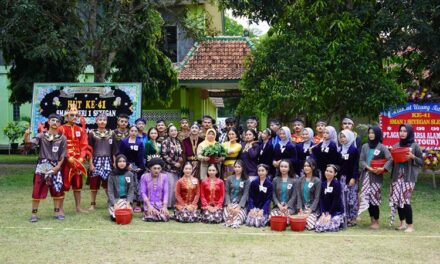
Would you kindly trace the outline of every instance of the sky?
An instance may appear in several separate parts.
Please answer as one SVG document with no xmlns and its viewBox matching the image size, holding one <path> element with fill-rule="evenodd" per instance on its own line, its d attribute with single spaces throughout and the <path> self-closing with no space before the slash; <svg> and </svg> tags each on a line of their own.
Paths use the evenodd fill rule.
<svg viewBox="0 0 440 264">
<path fill-rule="evenodd" d="M 261 22 L 257 24 L 255 23 L 251 23 L 253 24 L 249 25 L 248 19 L 244 17 L 233 17 L 232 12 L 231 10 L 227 10 L 226 13 L 227 16 L 232 18 L 242 25 L 246 28 L 252 29 L 255 28 L 259 31 L 259 34 L 257 35 L 262 35 L 266 33 L 269 29 L 269 25 L 265 21 L 261 21 Z"/>
</svg>

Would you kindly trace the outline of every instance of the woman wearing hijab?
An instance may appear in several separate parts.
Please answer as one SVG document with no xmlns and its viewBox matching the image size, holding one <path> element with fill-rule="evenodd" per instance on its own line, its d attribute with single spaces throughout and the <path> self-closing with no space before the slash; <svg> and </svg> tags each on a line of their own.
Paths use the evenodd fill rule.
<svg viewBox="0 0 440 264">
<path fill-rule="evenodd" d="M 310 127 L 306 127 L 302 132 L 302 142 L 296 145 L 298 160 L 297 166 L 295 166 L 295 170 L 297 175 L 300 175 L 305 161 L 310 154 L 309 149 L 315 144 L 313 143 L 314 135 L 313 129 L 310 128 Z"/>
<path fill-rule="evenodd" d="M 317 162 L 318 167 L 321 173 L 321 180 L 325 181 L 324 173 L 328 164 L 337 164 L 338 158 L 337 138 L 337 134 L 335 128 L 331 126 L 326 126 L 323 133 L 323 138 L 322 142 L 317 145 L 315 145 L 311 148 L 311 155 Z"/>
<path fill-rule="evenodd" d="M 340 172 L 338 175 L 338 180 L 340 181 L 342 188 L 344 208 L 348 221 L 348 226 L 352 226 L 356 225 L 356 220 L 358 213 L 358 186 L 357 181 L 359 177 L 359 153 L 355 145 L 355 135 L 352 131 L 345 129 L 339 133 L 339 142 L 341 146 L 339 150 L 339 160 Z"/>
<path fill-rule="evenodd" d="M 206 131 L 204 142 L 203 140 L 198 146 L 197 149 L 197 155 L 198 161 L 199 159 L 201 163 L 200 166 L 200 180 L 206 179 L 207 175 L 210 157 L 203 156 L 203 150 L 207 147 L 216 143 L 216 131 L 211 128 Z M 219 166 L 217 166 L 217 167 L 219 171 Z"/>
<path fill-rule="evenodd" d="M 383 181 L 383 173 L 386 171 L 391 171 L 392 165 L 392 157 L 387 147 L 382 144 L 382 131 L 378 126 L 368 127 L 368 142 L 363 145 L 360 156 L 361 177 L 362 183 L 362 188 L 360 194 L 360 202 L 358 214 L 359 215 L 363 212 L 368 209 L 371 221 L 370 229 L 379 229 L 379 213 L 380 215 L 379 207 L 381 203 L 381 188 Z M 386 159 L 387 161 L 384 167 L 376 168 L 371 168 L 371 160 L 378 160 L 380 159 Z"/>
<path fill-rule="evenodd" d="M 168 192 L 169 192 L 168 176 L 164 173 L 162 173 L 162 169 L 165 165 L 162 159 L 158 158 L 153 158 L 148 162 L 148 166 L 151 171 L 143 174 L 140 182 L 140 190 L 144 204 L 144 221 L 165 222 L 169 221 L 170 216 L 167 209 L 167 205 L 169 198 Z"/>
<path fill-rule="evenodd" d="M 295 167 L 296 166 L 298 161 L 297 152 L 295 144 L 291 142 L 291 133 L 289 128 L 287 127 L 281 127 L 279 135 L 280 139 L 279 143 L 275 146 L 274 152 L 273 165 L 276 169 L 279 169 L 280 162 L 285 159 L 289 160 L 291 164 Z"/>
<path fill-rule="evenodd" d="M 108 209 L 110 216 L 113 221 L 115 220 L 115 210 L 128 208 L 132 209 L 131 205 L 132 205 L 134 197 L 134 188 L 135 180 L 134 176 L 132 172 L 128 171 L 128 163 L 127 158 L 123 155 L 118 155 L 115 160 L 116 167 L 110 174 L 108 180 Z"/>
<path fill-rule="evenodd" d="M 400 226 L 396 230 L 403 230 L 406 232 L 414 232 L 413 223 L 413 216 L 411 204 L 411 195 L 414 189 L 419 172 L 423 164 L 422 152 L 420 146 L 414 141 L 414 132 L 412 126 L 408 124 L 402 124 L 399 128 L 399 133 L 400 141 L 393 146 L 393 148 L 405 147 L 410 148 L 410 150 L 407 155 L 407 161 L 403 163 L 393 162 L 392 177 L 392 182 L 390 188 L 391 223 L 392 225 L 394 222 L 395 211 L 397 207 L 400 222 Z"/>
</svg>

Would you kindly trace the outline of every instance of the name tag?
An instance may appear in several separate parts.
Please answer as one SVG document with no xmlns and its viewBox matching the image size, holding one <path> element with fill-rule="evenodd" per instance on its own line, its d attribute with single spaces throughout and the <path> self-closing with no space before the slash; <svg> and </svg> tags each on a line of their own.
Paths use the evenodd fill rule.
<svg viewBox="0 0 440 264">
<path fill-rule="evenodd" d="M 325 193 L 332 193 L 333 189 L 333 187 L 328 187 L 325 189 Z"/>
<path fill-rule="evenodd" d="M 79 131 L 75 131 L 75 136 L 77 137 L 81 137 L 81 132 Z"/>
<path fill-rule="evenodd" d="M 242 180 L 239 185 L 240 188 L 243 188 L 244 186 L 244 182 Z"/>
<path fill-rule="evenodd" d="M 138 146 L 136 145 L 131 145 L 131 147 L 130 148 L 135 151 L 138 151 Z"/>
<path fill-rule="evenodd" d="M 260 155 L 264 154 L 263 153 L 263 150 L 260 150 Z"/>
<path fill-rule="evenodd" d="M 327 147 L 323 149 L 323 152 L 328 153 L 329 151 L 329 147 Z"/>
<path fill-rule="evenodd" d="M 197 185 L 198 184 L 198 180 L 196 179 L 192 179 L 192 184 Z"/>
<path fill-rule="evenodd" d="M 267 192 L 267 187 L 265 187 L 261 185 L 259 186 L 259 190 L 265 193 Z"/>
<path fill-rule="evenodd" d="M 380 154 L 380 150 L 376 149 L 374 152 L 374 156 L 376 156 Z"/>
<path fill-rule="evenodd" d="M 282 154 L 285 150 L 285 147 L 281 147 L 281 152 Z"/>
<path fill-rule="evenodd" d="M 292 188 L 292 184 L 288 184 L 287 187 L 288 191 L 289 190 Z"/>
<path fill-rule="evenodd" d="M 131 182 L 130 177 L 127 177 L 125 178 L 127 183 L 130 183 Z"/>
<path fill-rule="evenodd" d="M 342 156 L 344 160 L 348 160 L 349 158 L 349 154 L 343 154 Z"/>
<path fill-rule="evenodd" d="M 54 153 L 58 151 L 59 150 L 59 146 L 53 146 L 52 148 L 52 152 L 54 152 Z"/>
<path fill-rule="evenodd" d="M 108 140 L 109 144 L 113 144 L 111 143 L 113 142 L 111 138 Z"/>
<path fill-rule="evenodd" d="M 315 183 L 311 182 L 308 184 L 308 188 L 312 188 L 314 184 Z"/>
</svg>

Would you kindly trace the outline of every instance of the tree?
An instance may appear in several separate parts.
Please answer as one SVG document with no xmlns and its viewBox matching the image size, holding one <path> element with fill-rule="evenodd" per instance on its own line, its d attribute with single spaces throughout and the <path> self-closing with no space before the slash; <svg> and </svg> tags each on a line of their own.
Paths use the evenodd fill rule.
<svg viewBox="0 0 440 264">
<path fill-rule="evenodd" d="M 177 76 L 170 61 L 165 57 L 158 44 L 161 38 L 163 21 L 157 9 L 166 8 L 181 1 L 133 0 L 118 0 L 100 1 L 96 0 L 58 1 L 28 0 L 0 0 L 0 48 L 3 52 L 6 62 L 12 66 L 10 73 L 12 95 L 9 101 L 23 103 L 31 100 L 33 82 L 74 81 L 87 64 L 92 64 L 96 83 L 111 80 L 115 68 L 117 70 L 113 80 L 124 81 L 142 81 L 144 97 L 155 98 L 163 102 L 167 101 L 172 91 L 177 85 Z"/>
<path fill-rule="evenodd" d="M 285 7 L 284 16 L 277 19 L 267 38 L 263 39 L 254 52 L 242 81 L 244 97 L 239 106 L 239 112 L 246 113 L 256 108 L 263 112 L 282 117 L 292 116 L 298 114 L 314 119 L 321 117 L 330 120 L 335 117 L 340 118 L 348 114 L 364 116 L 377 116 L 378 112 L 386 108 L 404 102 L 404 94 L 393 78 L 392 73 L 383 69 L 384 58 L 377 40 L 378 33 L 373 30 L 372 24 L 374 20 L 375 8 L 373 1 L 321 1 L 296 1 L 290 6 Z"/>
<path fill-rule="evenodd" d="M 378 16 L 376 23 L 376 27 L 384 32 L 381 39 L 384 49 L 390 56 L 394 55 L 392 62 L 394 65 L 398 65 L 399 81 L 406 86 L 417 84 L 424 87 L 429 87 L 440 95 L 440 6 L 438 0 L 399 1 L 397 0 L 379 1 Z"/>
</svg>

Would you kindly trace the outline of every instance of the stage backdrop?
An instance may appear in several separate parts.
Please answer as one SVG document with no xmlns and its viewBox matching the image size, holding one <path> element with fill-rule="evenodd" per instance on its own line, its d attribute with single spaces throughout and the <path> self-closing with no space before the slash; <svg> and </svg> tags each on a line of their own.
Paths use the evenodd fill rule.
<svg viewBox="0 0 440 264">
<path fill-rule="evenodd" d="M 385 145 L 390 146 L 398 142 L 399 138 L 398 130 L 400 125 L 406 123 L 413 125 L 415 136 L 415 141 L 422 147 L 434 148 L 440 146 L 440 104 L 436 103 L 427 103 L 423 104 L 409 103 L 408 104 L 393 110 L 387 111 L 380 114 L 380 124 L 383 131 L 383 140 Z"/>
<path fill-rule="evenodd" d="M 135 120 L 141 116 L 141 83 L 35 83 L 33 91 L 31 126 L 33 134 L 37 133 L 38 125 L 47 121 L 47 117 L 52 113 L 56 113 L 62 116 L 71 103 L 76 103 L 78 109 L 80 114 L 85 117 L 88 129 L 95 128 L 95 118 L 99 113 L 104 112 L 108 117 L 108 128 L 112 129 L 116 129 L 116 119 L 118 115 L 124 113 L 128 115 L 130 124 L 133 124 Z"/>
</svg>

